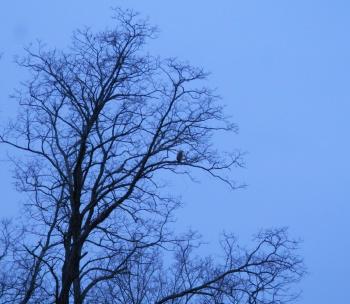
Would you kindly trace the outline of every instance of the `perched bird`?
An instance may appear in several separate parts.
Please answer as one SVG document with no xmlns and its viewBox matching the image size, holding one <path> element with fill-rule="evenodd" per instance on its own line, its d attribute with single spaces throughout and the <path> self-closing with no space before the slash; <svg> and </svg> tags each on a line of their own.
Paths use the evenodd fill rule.
<svg viewBox="0 0 350 304">
<path fill-rule="evenodd" d="M 181 163 L 184 157 L 184 153 L 183 150 L 179 150 L 176 157 L 177 162 Z"/>
</svg>

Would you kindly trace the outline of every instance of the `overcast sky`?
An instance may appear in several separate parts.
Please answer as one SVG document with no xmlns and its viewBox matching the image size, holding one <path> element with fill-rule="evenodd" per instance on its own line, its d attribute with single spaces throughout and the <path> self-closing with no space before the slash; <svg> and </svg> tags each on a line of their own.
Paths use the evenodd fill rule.
<svg viewBox="0 0 350 304">
<path fill-rule="evenodd" d="M 2 1 L 0 9 L 0 52 L 4 54 L 0 64 L 0 124 L 15 113 L 16 105 L 7 97 L 26 75 L 13 64 L 13 55 L 22 53 L 23 46 L 39 38 L 54 48 L 68 46 L 72 30 L 84 26 L 100 29 L 112 24 L 110 7 L 116 5 L 136 9 L 160 28 L 159 39 L 151 43 L 149 50 L 164 57 L 177 57 L 211 71 L 210 86 L 217 87 L 228 112 L 240 128 L 239 135 L 217 138 L 215 143 L 221 149 L 240 149 L 247 152 L 245 169 L 233 171 L 232 176 L 238 181 L 248 183 L 247 189 L 232 192 L 224 185 L 204 176 L 199 184 L 192 184 L 187 181 L 178 181 L 173 189 L 183 196 L 185 207 L 179 214 L 179 229 L 190 227 L 201 231 L 207 240 L 214 241 L 222 230 L 235 232 L 243 243 L 248 241 L 248 236 L 262 228 L 289 226 L 291 234 L 304 240 L 301 251 L 310 273 L 300 284 L 304 292 L 300 304 L 347 303 L 349 286 L 350 214 L 350 136 L 350 39 L 350 1 L 346 0 L 240 0 L 200 0 L 179 0 L 175 1 L 147 0 L 110 1 L 74 0 L 47 1 L 41 0 L 25 1 Z M 13 190 L 11 166 L 1 160 L 0 183 L 1 194 L 0 211 L 5 216 L 15 215 L 22 198 Z M 6 151 L 0 147 L 0 160 L 6 159 Z"/>
</svg>

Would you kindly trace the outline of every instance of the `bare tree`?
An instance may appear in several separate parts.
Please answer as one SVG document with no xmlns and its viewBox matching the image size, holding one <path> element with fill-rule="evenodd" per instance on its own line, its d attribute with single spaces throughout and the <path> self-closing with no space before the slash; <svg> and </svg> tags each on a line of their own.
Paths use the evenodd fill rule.
<svg viewBox="0 0 350 304">
<path fill-rule="evenodd" d="M 174 195 L 167 195 L 162 181 L 166 172 L 191 176 L 192 170 L 201 170 L 235 188 L 235 184 L 229 177 L 230 168 L 241 165 L 241 155 L 237 153 L 220 153 L 212 146 L 211 137 L 216 131 L 235 131 L 236 127 L 227 120 L 215 94 L 202 83 L 208 77 L 204 71 L 173 59 L 161 60 L 145 53 L 144 46 L 147 40 L 154 37 L 155 29 L 131 11 L 115 11 L 116 29 L 95 33 L 88 29 L 75 32 L 72 45 L 68 51 L 48 50 L 41 44 L 36 50 L 28 47 L 26 57 L 19 60 L 19 64 L 31 71 L 32 77 L 16 95 L 20 108 L 19 115 L 0 136 L 1 142 L 24 152 L 23 157 L 15 160 L 17 189 L 28 194 L 26 209 L 27 220 L 23 226 L 23 236 L 16 242 L 8 261 L 12 268 L 11 277 L 12 283 L 0 299 L 4 303 L 222 303 L 283 303 L 292 296 L 288 289 L 291 283 L 298 281 L 303 273 L 301 260 L 295 255 L 296 243 L 288 240 L 285 230 L 269 231 L 258 236 L 256 246 L 252 251 L 239 249 L 231 236 L 224 237 L 222 261 L 209 258 L 199 259 L 191 257 L 196 244 L 196 235 L 177 236 L 168 228 L 180 203 Z M 169 252 L 174 252 L 175 264 L 168 264 Z"/>
</svg>

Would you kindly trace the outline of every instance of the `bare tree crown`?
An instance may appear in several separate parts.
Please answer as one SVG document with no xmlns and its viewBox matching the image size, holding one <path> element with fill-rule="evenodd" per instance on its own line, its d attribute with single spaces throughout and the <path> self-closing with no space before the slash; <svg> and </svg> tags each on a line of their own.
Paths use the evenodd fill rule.
<svg viewBox="0 0 350 304">
<path fill-rule="evenodd" d="M 27 236 L 14 247 L 11 262 L 15 270 L 11 282 L 7 281 L 0 293 L 0 301 L 19 303 L 284 303 L 285 286 L 299 279 L 302 273 L 300 260 L 294 257 L 295 243 L 288 240 L 283 229 L 258 236 L 258 247 L 249 254 L 235 249 L 235 243 L 231 237 L 226 237 L 223 247 L 226 259 L 221 266 L 208 259 L 194 261 L 191 257 L 193 236 L 177 237 L 167 227 L 173 219 L 172 214 L 179 204 L 177 200 L 162 193 L 159 178 L 164 170 L 176 174 L 191 174 L 192 170 L 201 170 L 225 182 L 234 189 L 235 185 L 228 172 L 232 167 L 241 165 L 240 153 L 219 153 L 212 145 L 211 137 L 217 130 L 235 131 L 236 127 L 227 120 L 215 94 L 202 83 L 209 76 L 204 71 L 173 59 L 161 60 L 146 54 L 142 47 L 154 34 L 154 28 L 130 11 L 116 11 L 116 29 L 94 33 L 88 29 L 75 32 L 72 45 L 68 51 L 48 50 L 42 45 L 26 49 L 27 56 L 17 62 L 32 72 L 32 77 L 16 95 L 20 105 L 19 117 L 0 136 L 1 142 L 25 152 L 26 157 L 16 161 L 16 174 L 17 188 L 29 194 L 27 209 L 32 224 L 22 231 Z M 163 248 L 175 252 L 175 262 L 169 275 L 165 275 L 165 266 L 160 262 Z M 12 246 L 5 242 L 4 253 Z"/>
</svg>

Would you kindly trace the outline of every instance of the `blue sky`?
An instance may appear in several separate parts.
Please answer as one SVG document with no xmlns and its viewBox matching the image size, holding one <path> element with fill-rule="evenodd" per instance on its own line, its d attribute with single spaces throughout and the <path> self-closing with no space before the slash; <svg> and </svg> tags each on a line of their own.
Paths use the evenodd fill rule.
<svg viewBox="0 0 350 304">
<path fill-rule="evenodd" d="M 187 206 L 179 213 L 179 226 L 199 229 L 208 240 L 215 240 L 222 230 L 235 232 L 244 243 L 251 234 L 264 227 L 289 226 L 292 235 L 304 239 L 302 253 L 310 273 L 301 284 L 304 293 L 300 303 L 347 303 L 348 293 L 350 212 L 350 143 L 349 139 L 350 121 L 350 39 L 350 2 L 343 0 L 278 0 L 162 1 L 158 0 L 98 1 L 46 1 L 42 0 L 28 1 L 12 0 L 1 3 L 0 16 L 0 52 L 4 53 L 0 66 L 1 89 L 0 94 L 0 123 L 15 113 L 16 107 L 8 96 L 25 75 L 13 63 L 13 55 L 22 53 L 23 46 L 39 38 L 52 46 L 61 47 L 68 45 L 72 30 L 85 25 L 102 29 L 111 23 L 109 7 L 119 5 L 139 11 L 160 28 L 160 37 L 150 45 L 151 52 L 164 56 L 178 57 L 212 71 L 211 85 L 218 88 L 229 113 L 240 128 L 238 136 L 218 137 L 215 143 L 221 148 L 229 149 L 239 148 L 247 152 L 245 169 L 232 172 L 236 180 L 248 183 L 247 189 L 232 192 L 227 187 L 205 177 L 200 184 L 190 184 L 186 181 L 175 182 Z M 0 212 L 4 215 L 15 215 L 21 197 L 13 189 L 10 166 L 5 162 L 0 162 L 2 169 L 0 173 L 1 190 Z M 1 147 L 0 160 L 5 159 L 5 151 Z"/>
</svg>

